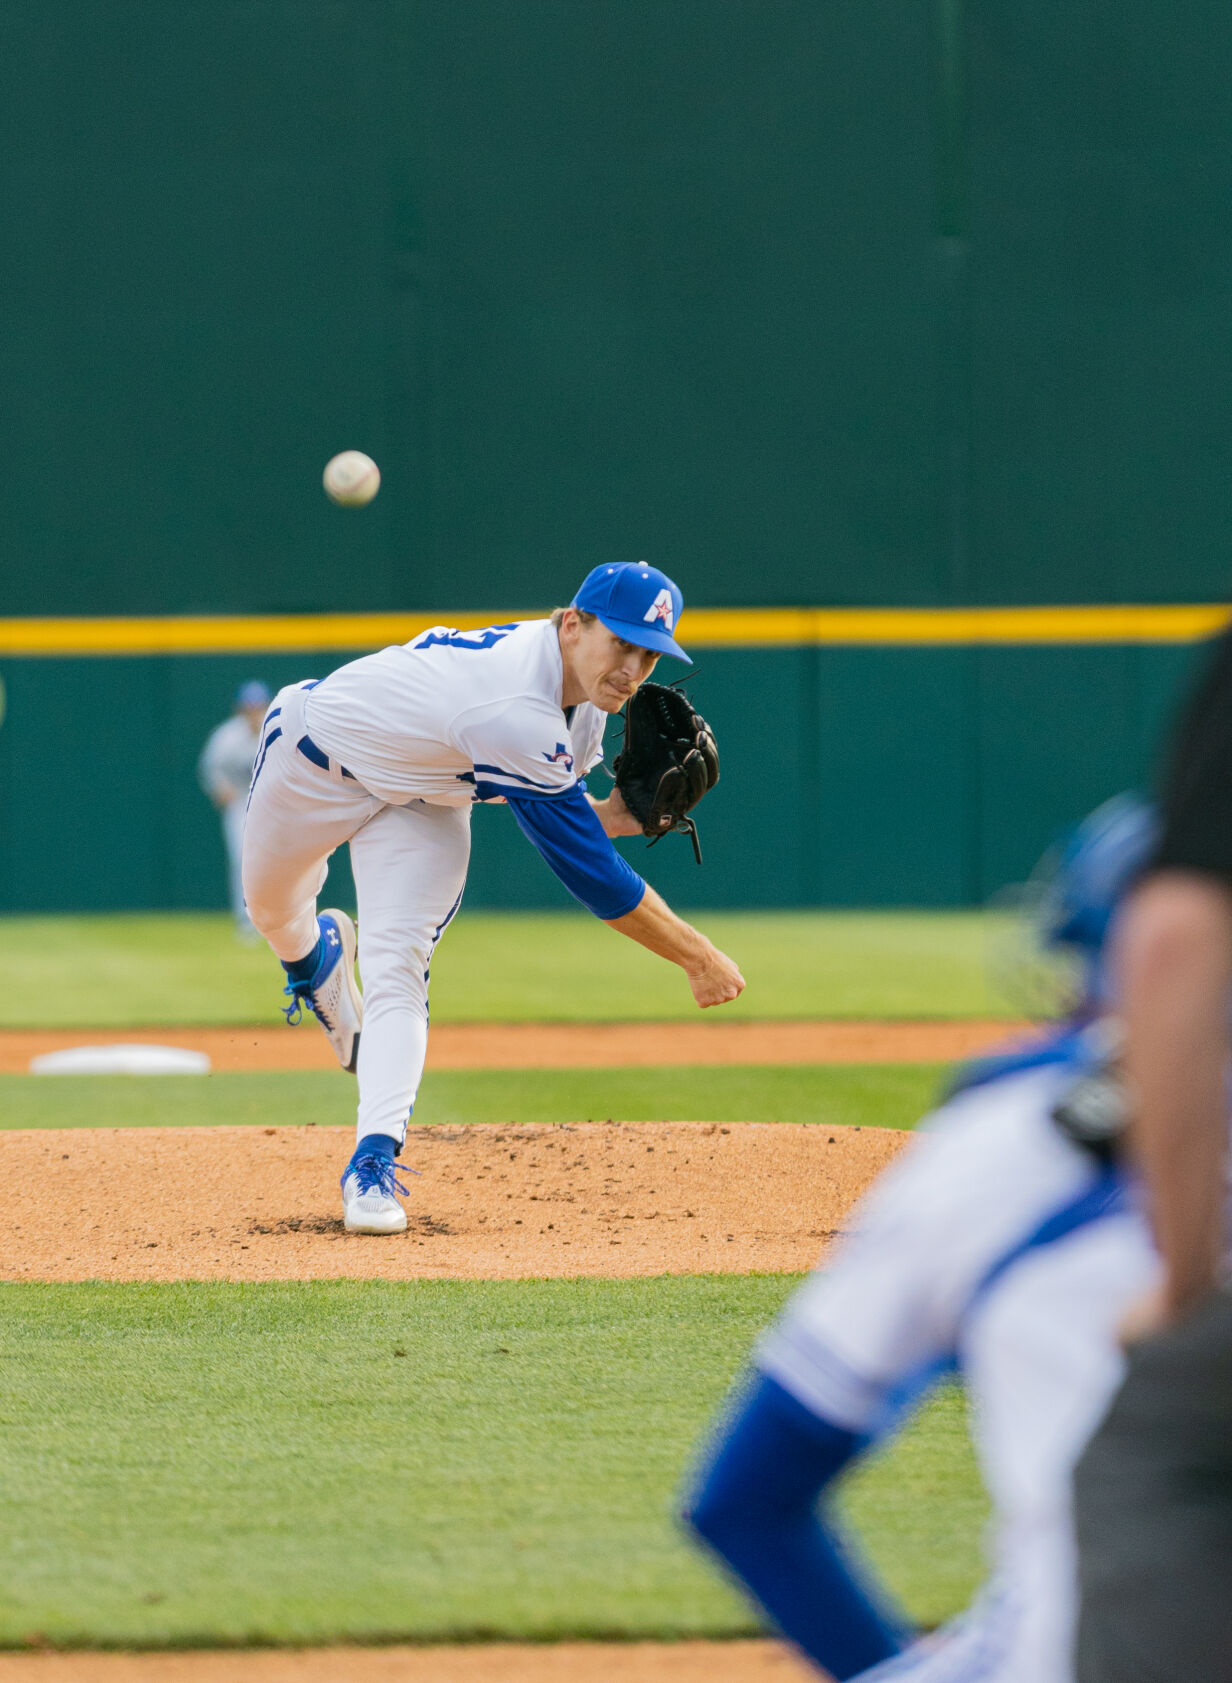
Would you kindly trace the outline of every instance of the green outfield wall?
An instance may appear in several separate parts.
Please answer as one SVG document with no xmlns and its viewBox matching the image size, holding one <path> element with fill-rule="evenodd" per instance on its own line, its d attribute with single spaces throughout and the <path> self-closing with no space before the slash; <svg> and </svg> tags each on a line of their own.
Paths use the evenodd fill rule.
<svg viewBox="0 0 1232 1683">
<path fill-rule="evenodd" d="M 1232 30 L 1220 0 L 1162 9 L 1143 0 L 980 0 L 300 0 L 9 0 L 0 19 L 0 188 L 10 235 L 0 252 L 0 346 L 3 352 L 3 614 L 307 612 L 551 602 L 596 561 L 648 555 L 681 579 L 688 599 L 710 605 L 1206 600 L 1227 590 L 1232 526 L 1227 395 L 1232 386 Z M 381 498 L 361 515 L 332 509 L 319 491 L 324 459 L 357 445 L 383 466 Z"/>
<path fill-rule="evenodd" d="M 10 711 L 0 734 L 0 904 L 18 908 L 221 904 L 221 848 L 191 766 L 239 678 L 324 671 L 385 633 L 326 631 L 338 615 L 499 613 L 563 600 L 593 563 L 646 555 L 678 577 L 694 610 L 1202 604 L 1225 597 L 1232 568 L 1232 147 L 1232 36 L 1225 5 L 991 0 L 293 0 L 10 0 L 0 17 L 0 365 L 3 369 L 0 618 L 9 627 L 168 616 L 144 641 L 0 635 Z M 673 842 L 633 858 L 684 903 L 968 903 L 1021 872 L 1058 824 L 1145 772 L 1186 655 L 1182 632 L 1033 641 L 1020 627 L 842 635 L 806 624 L 706 642 L 696 694 L 721 731 L 725 779 L 704 813 L 705 870 Z M 479 814 L 473 902 L 551 904 L 557 889 L 497 810 Z M 319 488 L 328 455 L 363 447 L 383 468 L 381 496 L 362 512 L 334 509 Z M 300 631 L 216 646 L 188 616 L 293 616 Z M 322 616 L 316 648 L 298 616 Z"/>
</svg>

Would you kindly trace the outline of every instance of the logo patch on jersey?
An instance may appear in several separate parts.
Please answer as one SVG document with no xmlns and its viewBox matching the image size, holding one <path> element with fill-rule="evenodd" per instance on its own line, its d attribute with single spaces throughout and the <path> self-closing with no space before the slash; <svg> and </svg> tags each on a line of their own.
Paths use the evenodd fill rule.
<svg viewBox="0 0 1232 1683">
<path fill-rule="evenodd" d="M 662 621 L 668 631 L 672 632 L 674 619 L 671 593 L 666 589 L 661 589 L 644 616 L 645 622 L 652 623 Z"/>
<path fill-rule="evenodd" d="M 554 752 L 550 753 L 545 751 L 543 757 L 547 762 L 563 764 L 567 772 L 571 772 L 574 764 L 574 758 L 563 743 L 558 742 Z"/>
</svg>

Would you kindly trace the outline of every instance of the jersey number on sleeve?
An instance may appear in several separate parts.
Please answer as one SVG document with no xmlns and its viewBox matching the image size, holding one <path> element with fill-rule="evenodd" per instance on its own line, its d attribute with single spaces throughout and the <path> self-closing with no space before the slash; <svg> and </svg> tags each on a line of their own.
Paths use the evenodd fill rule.
<svg viewBox="0 0 1232 1683">
<path fill-rule="evenodd" d="M 427 633 L 411 645 L 414 649 L 426 649 L 438 645 L 461 649 L 484 650 L 492 647 L 515 629 L 518 621 L 509 624 L 493 627 L 469 637 L 457 631 Z"/>
</svg>

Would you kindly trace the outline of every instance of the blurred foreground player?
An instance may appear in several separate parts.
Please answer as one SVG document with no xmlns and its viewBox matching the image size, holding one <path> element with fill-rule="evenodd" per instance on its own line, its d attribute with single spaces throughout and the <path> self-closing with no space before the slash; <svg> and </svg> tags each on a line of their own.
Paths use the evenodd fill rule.
<svg viewBox="0 0 1232 1683">
<path fill-rule="evenodd" d="M 267 685 L 254 679 L 239 686 L 232 715 L 213 730 L 203 748 L 196 767 L 200 785 L 219 812 L 228 863 L 229 898 L 237 932 L 243 940 L 258 939 L 244 904 L 242 884 L 242 842 L 247 796 L 259 745 L 262 721 L 271 698 Z"/>
<path fill-rule="evenodd" d="M 610 837 L 646 833 L 621 793 L 642 789 L 621 779 L 641 701 L 672 693 L 646 683 L 661 654 L 688 660 L 672 634 L 683 604 L 679 590 L 663 573 L 641 562 L 594 568 L 570 605 L 549 617 L 463 633 L 445 626 L 342 667 L 327 677 L 281 689 L 267 716 L 244 829 L 244 890 L 252 919 L 285 967 L 292 1022 L 304 1004 L 318 1017 L 341 1064 L 359 1075 L 357 1147 L 342 1176 L 344 1224 L 351 1231 L 386 1235 L 406 1229 L 394 1167 L 423 1071 L 427 1047 L 429 970 L 434 949 L 460 906 L 467 871 L 473 803 L 507 802 L 518 825 L 568 890 L 598 918 L 683 969 L 699 1007 L 735 1000 L 745 985 L 736 964 L 675 914 L 614 849 Z M 665 780 L 669 806 L 654 819 L 656 840 L 669 827 L 693 828 L 683 814 L 718 776 L 717 752 L 705 722 L 674 695 L 692 733 Z M 345 913 L 315 907 L 331 852 L 348 842 L 359 903 L 358 955 L 365 993 L 355 985 L 356 929 Z M 601 761 L 606 717 L 626 708 L 626 748 L 616 766 L 617 787 L 602 802 L 590 798 L 581 776 Z M 666 748 L 649 725 L 644 749 Z"/>
<path fill-rule="evenodd" d="M 1077 829 L 1042 910 L 1046 938 L 1084 955 L 1088 969 L 1083 1006 L 1070 1020 L 1019 1048 L 974 1064 L 860 1205 L 852 1232 L 795 1296 L 754 1354 L 754 1370 L 722 1425 L 687 1508 L 691 1524 L 746 1584 L 781 1632 L 831 1675 L 880 1683 L 1071 1683 L 1077 1607 L 1071 1505 L 1071 1469 L 1123 1373 L 1116 1329 L 1127 1304 L 1156 1279 L 1158 1260 L 1117 1158 L 1116 1139 L 1123 1112 L 1111 1066 L 1116 1041 L 1101 998 L 1098 959 L 1114 906 L 1154 841 L 1153 814 L 1124 798 L 1099 810 Z M 818 1499 L 846 1465 L 895 1426 L 941 1373 L 956 1368 L 968 1388 L 977 1456 L 995 1509 L 993 1574 L 967 1615 L 935 1634 L 915 1641 L 884 1595 L 854 1564 Z"/>
<path fill-rule="evenodd" d="M 1232 1298 L 1224 1265 L 1230 1012 L 1232 1007 L 1232 635 L 1224 635 L 1184 719 L 1166 776 L 1162 836 L 1148 872 L 1127 904 L 1114 960 L 1124 1001 L 1126 1073 L 1135 1099 L 1132 1137 L 1164 1270 L 1159 1290 L 1135 1307 L 1124 1331 L 1131 1342 L 1127 1376 L 1077 1472 L 1076 1495 L 1082 1598 L 1078 1666 L 1079 1683 L 1211 1683 L 1232 1678 Z"/>
</svg>

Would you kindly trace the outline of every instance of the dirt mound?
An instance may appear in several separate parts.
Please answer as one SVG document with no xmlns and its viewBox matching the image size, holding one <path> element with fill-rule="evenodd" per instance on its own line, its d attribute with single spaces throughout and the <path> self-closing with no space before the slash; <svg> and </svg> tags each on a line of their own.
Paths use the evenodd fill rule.
<svg viewBox="0 0 1232 1683">
<path fill-rule="evenodd" d="M 800 1270 L 810 1267 L 842 1224 L 853 1201 L 910 1136 L 897 1130 L 742 1123 L 588 1124 L 412 1128 L 401 1160 L 411 1169 L 407 1233 L 382 1238 L 346 1234 L 341 1226 L 338 1177 L 354 1140 L 352 1129 L 238 1127 L 0 1131 L 0 1278 L 10 1280 L 123 1280 L 602 1276 Z"/>
</svg>

